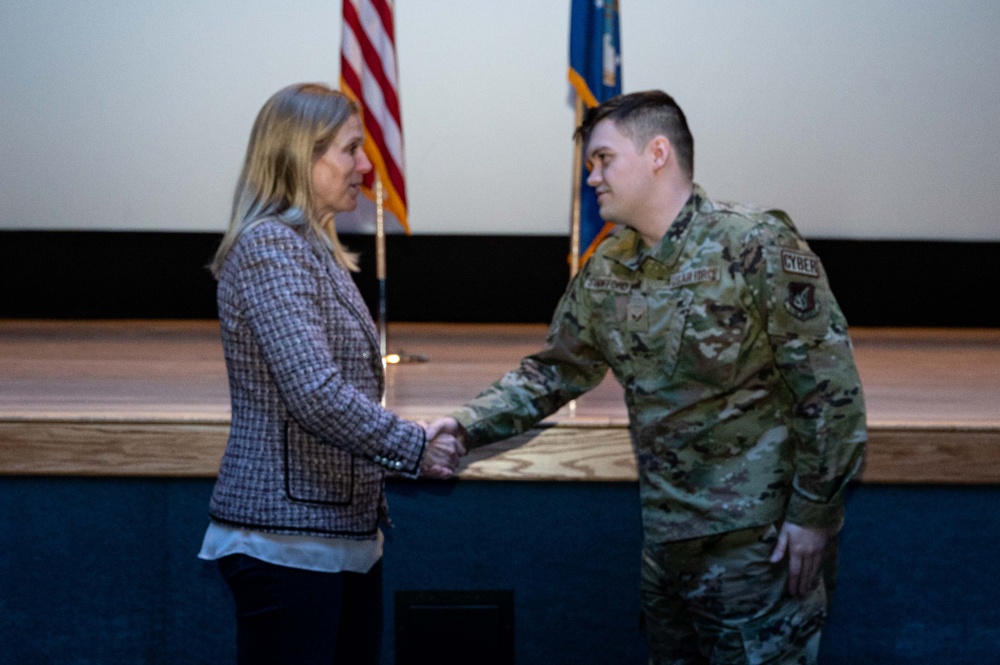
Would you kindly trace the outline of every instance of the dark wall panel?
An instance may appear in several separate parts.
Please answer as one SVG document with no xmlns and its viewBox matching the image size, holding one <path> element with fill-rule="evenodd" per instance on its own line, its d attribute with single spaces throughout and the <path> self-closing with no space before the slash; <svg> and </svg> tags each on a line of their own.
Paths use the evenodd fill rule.
<svg viewBox="0 0 1000 665">
<path fill-rule="evenodd" d="M 215 566 L 195 558 L 206 526 L 211 479 L 1 477 L 0 494 L 0 665 L 108 665 L 211 664 L 235 662 L 233 604 Z M 426 482 L 392 481 L 386 491 L 396 527 L 388 531 L 385 552 L 385 607 L 384 662 L 392 664 L 396 591 L 452 590 L 456 591 L 513 590 L 515 661 L 521 665 L 561 663 L 645 664 L 644 638 L 639 629 L 639 553 L 641 545 L 638 487 L 635 483 Z M 927 665 L 976 665 L 995 662 L 1000 641 L 1000 612 L 996 604 L 995 581 L 1000 575 L 1000 522 L 990 517 L 1000 501 L 1000 486 L 884 486 L 863 484 L 850 493 L 841 545 L 840 577 L 820 661 L 826 665 L 890 664 Z"/>
<path fill-rule="evenodd" d="M 221 237 L 214 234 L 115 232 L 9 232 L 0 232 L 0 317 L 17 318 L 210 318 L 216 317 L 214 281 L 205 267 Z"/>
<path fill-rule="evenodd" d="M 0 231 L 0 318 L 215 318 L 214 282 L 206 268 L 221 235 L 209 233 Z M 562 236 L 389 236 L 388 241 L 387 318 L 391 321 L 442 322 L 547 322 L 568 280 L 568 240 Z M 884 241 L 817 239 L 810 242 L 825 263 L 833 288 L 852 326 L 1000 327 L 1000 309 L 994 305 L 1000 286 L 1000 242 Z M 362 272 L 355 278 L 372 312 L 377 307 L 378 287 L 374 272 L 374 237 L 346 236 L 343 240 L 362 255 Z"/>
</svg>

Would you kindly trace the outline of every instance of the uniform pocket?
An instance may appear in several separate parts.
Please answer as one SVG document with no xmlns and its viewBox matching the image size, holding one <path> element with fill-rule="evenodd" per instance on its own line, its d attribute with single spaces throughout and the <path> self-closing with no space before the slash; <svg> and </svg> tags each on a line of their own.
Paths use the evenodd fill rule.
<svg viewBox="0 0 1000 665">
<path fill-rule="evenodd" d="M 714 389 L 728 390 L 732 386 L 747 333 L 749 322 L 749 313 L 740 301 L 734 288 L 715 288 L 699 291 L 692 301 L 684 332 L 684 352 L 685 376 Z"/>
<path fill-rule="evenodd" d="M 687 289 L 663 289 L 632 299 L 628 304 L 628 314 L 624 322 L 624 336 L 635 376 L 640 379 L 661 381 L 670 378 L 676 369 L 681 350 L 685 326 L 689 315 L 693 294 Z"/>
<path fill-rule="evenodd" d="M 826 596 L 823 584 L 816 584 L 812 591 L 802 599 L 787 599 L 777 611 L 744 625 L 740 631 L 747 662 L 778 665 L 796 662 L 816 662 L 823 623 L 826 615 Z"/>
<path fill-rule="evenodd" d="M 355 461 L 353 455 L 337 447 L 319 442 L 316 437 L 303 429 L 293 420 L 287 420 L 285 428 L 284 456 L 286 492 L 290 500 L 314 503 L 341 505 L 350 504 L 353 493 L 355 470 Z"/>
</svg>

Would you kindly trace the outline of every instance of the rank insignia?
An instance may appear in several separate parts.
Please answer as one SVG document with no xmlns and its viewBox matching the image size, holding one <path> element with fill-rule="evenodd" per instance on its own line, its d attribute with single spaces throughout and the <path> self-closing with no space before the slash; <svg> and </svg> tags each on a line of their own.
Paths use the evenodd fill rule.
<svg viewBox="0 0 1000 665">
<path fill-rule="evenodd" d="M 785 302 L 785 307 L 791 315 L 801 320 L 807 320 L 818 314 L 820 309 L 815 297 L 815 285 L 809 283 L 791 282 L 788 286 L 788 298 Z"/>
<path fill-rule="evenodd" d="M 635 331 L 648 331 L 648 302 L 645 296 L 635 292 L 629 299 L 627 306 L 628 329 Z"/>
</svg>

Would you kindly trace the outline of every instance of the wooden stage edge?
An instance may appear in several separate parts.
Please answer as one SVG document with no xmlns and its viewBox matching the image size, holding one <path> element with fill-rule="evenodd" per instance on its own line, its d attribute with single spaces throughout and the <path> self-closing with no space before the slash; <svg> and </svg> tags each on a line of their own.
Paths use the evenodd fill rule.
<svg viewBox="0 0 1000 665">
<path fill-rule="evenodd" d="M 130 322 L 71 323 L 0 321 L 0 476 L 215 477 L 228 432 L 228 395 L 215 322 L 158 323 Z M 862 482 L 893 484 L 1000 484 L 1000 330 L 961 331 L 854 330 L 858 362 L 869 404 L 869 442 Z M 568 481 L 635 482 L 637 475 L 618 384 L 608 381 L 583 399 L 574 415 L 565 409 L 527 434 L 472 451 L 465 459 L 458 478 L 469 481 Z M 389 368 L 389 405 L 406 418 L 430 418 L 443 415 L 539 345 L 545 326 L 472 326 L 425 324 L 391 324 L 390 337 L 397 345 L 433 355 L 433 363 Z"/>
<path fill-rule="evenodd" d="M 228 422 L 91 420 L 71 421 L 35 419 L 0 421 L 0 475 L 34 475 L 171 477 L 214 478 L 228 432 Z M 529 433 L 474 450 L 466 457 L 458 476 L 464 480 L 577 481 L 632 482 L 638 478 L 627 428 L 623 425 L 600 427 L 547 422 Z M 870 428 L 867 456 L 861 482 L 892 484 L 1000 484 L 1000 431 L 976 428 L 887 426 Z"/>
</svg>

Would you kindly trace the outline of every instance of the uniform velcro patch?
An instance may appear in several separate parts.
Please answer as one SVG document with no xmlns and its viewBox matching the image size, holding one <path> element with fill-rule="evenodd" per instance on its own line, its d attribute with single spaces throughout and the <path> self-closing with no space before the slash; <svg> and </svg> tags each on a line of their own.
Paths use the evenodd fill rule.
<svg viewBox="0 0 1000 665">
<path fill-rule="evenodd" d="M 795 274 L 813 277 L 820 277 L 819 258 L 810 253 L 783 249 L 781 252 L 781 257 L 782 267 L 785 272 Z"/>
<path fill-rule="evenodd" d="M 800 320 L 807 320 L 817 315 L 820 310 L 819 304 L 816 299 L 816 289 L 815 285 L 811 283 L 791 282 L 788 286 L 788 297 L 785 303 L 785 307 L 788 312 Z"/>
<path fill-rule="evenodd" d="M 634 285 L 632 281 L 606 277 L 588 277 L 585 281 L 585 288 L 598 291 L 610 291 L 618 293 L 628 293 L 632 290 Z"/>
<path fill-rule="evenodd" d="M 720 269 L 717 267 L 707 267 L 687 270 L 673 275 L 670 280 L 670 286 L 675 287 L 700 283 L 711 282 L 716 282 L 720 280 Z"/>
</svg>

